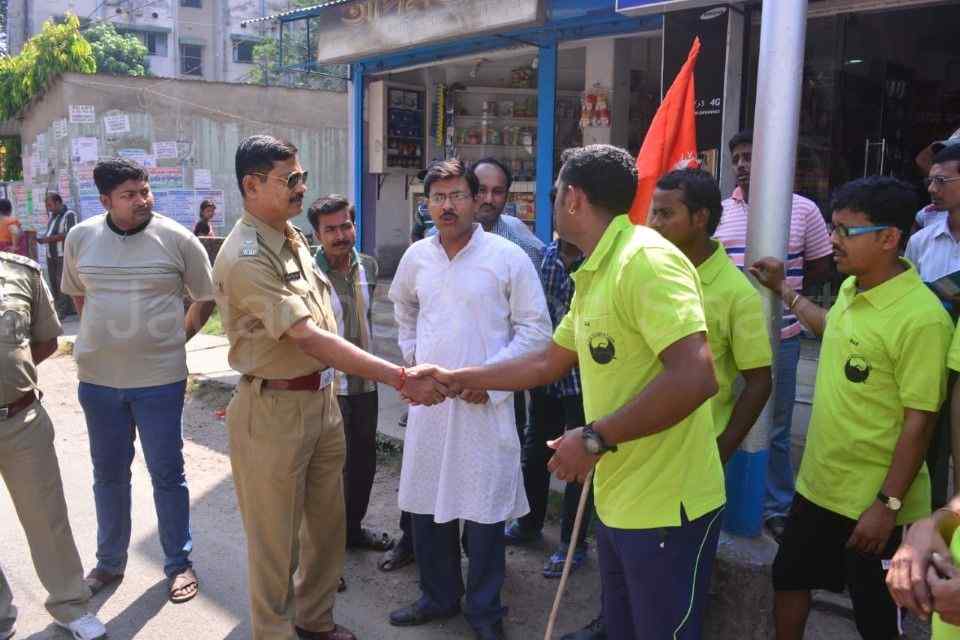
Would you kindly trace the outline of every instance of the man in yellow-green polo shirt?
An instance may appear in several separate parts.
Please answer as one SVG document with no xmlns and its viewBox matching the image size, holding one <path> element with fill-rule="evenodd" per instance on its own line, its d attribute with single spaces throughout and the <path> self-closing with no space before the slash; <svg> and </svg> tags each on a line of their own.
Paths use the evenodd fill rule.
<svg viewBox="0 0 960 640">
<path fill-rule="evenodd" d="M 946 386 L 946 355 L 953 327 L 948 315 L 909 262 L 898 257 L 916 208 L 912 187 L 891 177 L 871 177 L 849 182 L 836 191 L 831 202 L 834 254 L 839 270 L 848 275 L 831 310 L 822 309 L 784 283 L 782 262 L 768 257 L 750 268 L 762 284 L 777 292 L 805 326 L 823 338 L 806 447 L 799 472 L 796 495 L 773 568 L 777 640 L 802 639 L 813 589 L 850 590 L 858 632 L 867 640 L 899 638 L 899 612 L 884 583 L 885 572 L 902 536 L 902 526 L 926 517 L 930 511 L 930 483 L 924 457 Z"/>
<path fill-rule="evenodd" d="M 719 451 L 723 463 L 729 460 L 758 418 L 771 393 L 772 386 L 771 375 L 772 353 L 759 293 L 729 258 L 722 244 L 712 239 L 722 215 L 722 198 L 716 181 L 711 174 L 700 169 L 682 169 L 665 174 L 657 183 L 647 224 L 679 248 L 696 267 L 701 280 L 708 331 L 708 341 L 713 357 L 719 392 L 710 400 Z M 743 382 L 741 391 L 737 380 L 741 378 Z"/>
<path fill-rule="evenodd" d="M 579 247 L 587 258 L 573 276 L 577 287 L 569 312 L 559 324 L 550 347 L 529 357 L 451 372 L 428 368 L 424 369 L 455 388 L 512 390 L 539 386 L 558 379 L 579 363 L 582 379 L 586 426 L 570 430 L 550 445 L 556 450 L 548 466 L 560 480 L 582 480 L 595 466 L 595 503 L 600 522 L 597 533 L 607 635 L 610 640 L 699 639 L 706 594 L 716 550 L 724 496 L 723 475 L 709 399 L 718 390 L 707 340 L 701 289 L 695 267 L 679 250 L 652 229 L 632 225 L 626 215 L 636 191 L 637 175 L 633 158 L 625 150 L 607 145 L 592 145 L 568 153 L 559 174 L 554 210 L 555 227 L 562 238 Z"/>
</svg>

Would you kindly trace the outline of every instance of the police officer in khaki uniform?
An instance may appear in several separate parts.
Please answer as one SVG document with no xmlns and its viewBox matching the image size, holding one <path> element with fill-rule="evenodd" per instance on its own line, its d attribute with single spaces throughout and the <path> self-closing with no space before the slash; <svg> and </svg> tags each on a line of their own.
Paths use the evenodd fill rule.
<svg viewBox="0 0 960 640">
<path fill-rule="evenodd" d="M 56 351 L 61 328 L 50 292 L 42 277 L 39 265 L 28 258 L 0 251 L 0 471 L 26 534 L 36 571 L 48 594 L 46 608 L 59 626 L 64 627 L 78 640 L 91 640 L 106 636 L 105 626 L 85 609 L 90 593 L 83 581 L 82 565 L 72 536 L 53 439 L 53 426 L 39 399 L 37 383 L 37 365 Z M 16 613 L 9 585 L 0 570 L 0 640 L 12 637 Z"/>
<path fill-rule="evenodd" d="M 227 411 L 232 471 L 247 539 L 253 640 L 353 640 L 354 634 L 333 622 L 334 596 L 343 568 L 345 533 L 342 475 L 345 453 L 343 425 L 333 385 L 334 369 L 395 386 L 408 398 L 424 404 L 440 402 L 446 390 L 428 378 L 407 378 L 405 369 L 375 357 L 339 337 L 331 305 L 331 283 L 315 266 L 303 235 L 287 221 L 302 212 L 307 176 L 298 162 L 294 145 L 261 134 L 242 141 L 236 153 L 236 174 L 246 210 L 221 247 L 213 268 L 216 296 L 230 344 L 229 363 L 243 375 Z"/>
</svg>

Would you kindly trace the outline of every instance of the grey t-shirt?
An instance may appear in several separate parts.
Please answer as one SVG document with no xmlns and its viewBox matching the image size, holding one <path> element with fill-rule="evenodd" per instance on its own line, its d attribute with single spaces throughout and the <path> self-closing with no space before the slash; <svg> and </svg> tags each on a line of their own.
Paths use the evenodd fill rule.
<svg viewBox="0 0 960 640">
<path fill-rule="evenodd" d="M 107 214 L 101 214 L 78 224 L 70 231 L 65 242 L 62 292 L 85 298 L 77 341 L 74 350 L 80 381 L 116 388 L 133 388 L 165 385 L 187 377 L 183 299 L 186 293 L 196 301 L 213 300 L 211 269 L 206 251 L 190 230 L 155 212 L 148 224 L 140 231 L 125 236 L 108 223 Z"/>
</svg>

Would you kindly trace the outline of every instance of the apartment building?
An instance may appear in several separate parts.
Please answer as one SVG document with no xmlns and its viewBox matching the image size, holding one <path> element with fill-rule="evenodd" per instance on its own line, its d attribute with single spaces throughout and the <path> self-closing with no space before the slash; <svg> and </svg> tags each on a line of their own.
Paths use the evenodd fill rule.
<svg viewBox="0 0 960 640">
<path fill-rule="evenodd" d="M 241 29 L 242 20 L 274 14 L 288 8 L 288 0 L 8 0 L 8 44 L 11 55 L 17 53 L 27 39 L 39 31 L 44 21 L 72 12 L 82 19 L 112 22 L 119 31 L 135 34 L 148 48 L 151 73 L 156 76 L 203 79 L 213 81 L 244 82 L 253 69 L 253 47 L 276 26 L 274 22 L 261 22 Z"/>
</svg>

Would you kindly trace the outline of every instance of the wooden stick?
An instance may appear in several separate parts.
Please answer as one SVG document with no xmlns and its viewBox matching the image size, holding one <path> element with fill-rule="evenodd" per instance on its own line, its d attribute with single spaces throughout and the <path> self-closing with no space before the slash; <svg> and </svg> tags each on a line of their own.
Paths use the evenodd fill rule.
<svg viewBox="0 0 960 640">
<path fill-rule="evenodd" d="M 583 483 L 574 524 L 573 531 L 567 552 L 559 585 L 549 617 L 544 640 L 552 640 L 553 631 L 562 597 L 570 571 L 573 557 L 580 535 L 580 530 L 588 495 L 591 488 L 593 469 L 588 472 Z"/>
</svg>

